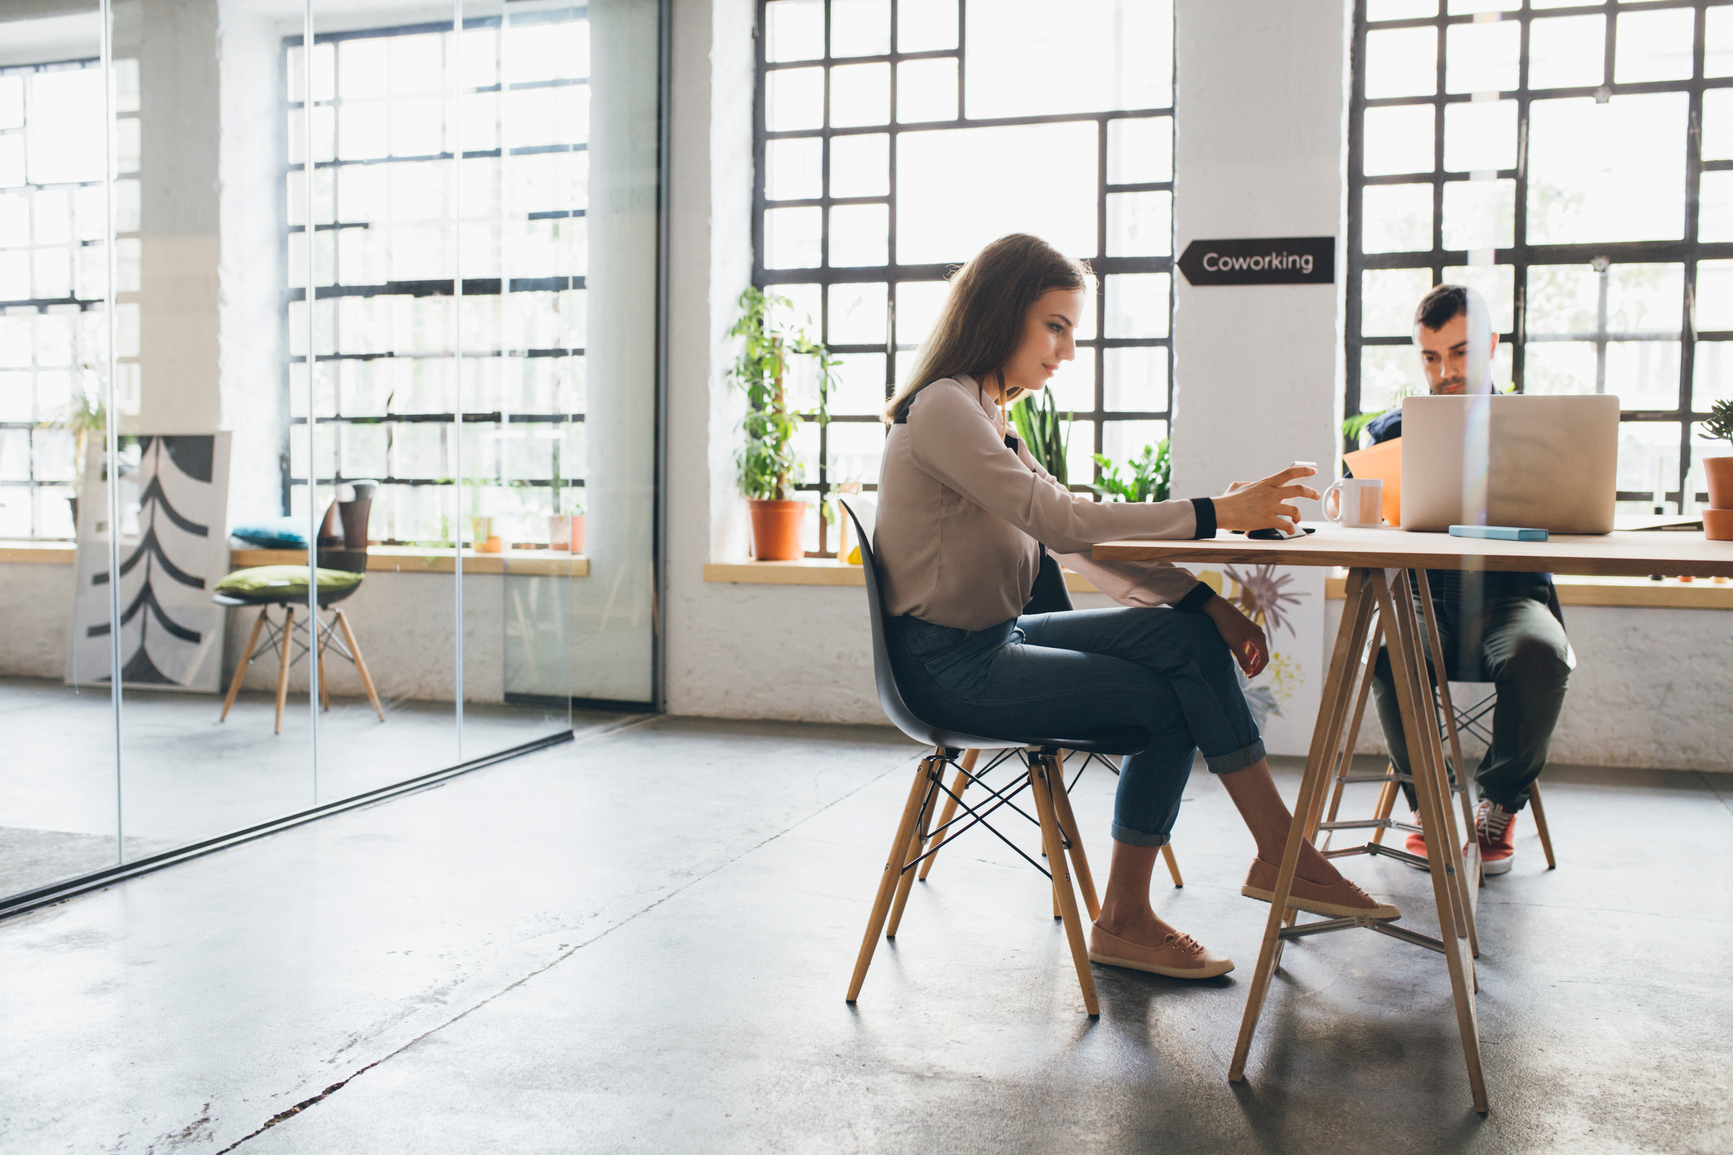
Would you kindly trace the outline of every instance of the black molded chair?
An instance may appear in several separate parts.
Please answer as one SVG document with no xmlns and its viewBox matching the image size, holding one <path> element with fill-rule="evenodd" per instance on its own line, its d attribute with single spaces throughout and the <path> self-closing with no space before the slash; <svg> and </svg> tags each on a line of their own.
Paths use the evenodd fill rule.
<svg viewBox="0 0 1733 1155">
<path fill-rule="evenodd" d="M 1117 755 L 1138 753 L 1148 745 L 1149 732 L 1136 726 L 1089 734 L 1059 736 L 1034 733 L 981 735 L 952 730 L 924 720 L 905 700 L 889 658 L 881 587 L 870 531 L 864 527 L 862 513 L 872 506 L 857 496 L 843 496 L 840 500 L 854 522 L 863 564 L 873 644 L 875 677 L 882 708 L 893 723 L 912 739 L 934 750 L 920 761 L 889 851 L 848 990 L 847 1002 L 856 1002 L 881 934 L 894 938 L 918 868 L 933 853 L 975 825 L 984 825 L 1051 880 L 1088 1014 L 1098 1017 L 1099 1007 L 1072 880 L 1074 870 L 1092 919 L 1099 915 L 1099 904 L 1064 782 L 1060 750 Z M 1048 868 L 1026 853 L 987 820 L 1005 805 L 1030 818 L 1013 800 L 1027 788 L 1032 796 Z M 957 760 L 965 750 L 1004 751 L 1021 759 L 1027 771 L 1014 786 L 997 790 Z M 990 797 L 976 807 L 944 783 L 945 767 L 956 767 L 963 785 L 978 784 Z M 940 792 L 968 816 L 948 818 L 934 830 L 932 820 Z"/>
</svg>

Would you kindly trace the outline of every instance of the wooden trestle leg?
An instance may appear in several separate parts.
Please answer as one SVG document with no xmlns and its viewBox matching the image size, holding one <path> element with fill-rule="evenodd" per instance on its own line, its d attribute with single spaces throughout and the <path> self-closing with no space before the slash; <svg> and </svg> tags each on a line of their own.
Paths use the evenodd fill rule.
<svg viewBox="0 0 1733 1155">
<path fill-rule="evenodd" d="M 1251 1042 L 1275 966 L 1291 888 L 1315 795 L 1322 789 L 1330 751 L 1334 749 L 1346 710 L 1345 688 L 1351 662 L 1360 655 L 1366 636 L 1373 602 L 1367 570 L 1352 569 L 1346 581 L 1344 611 L 1320 702 L 1320 710 L 1274 889 L 1259 954 L 1249 986 L 1247 1002 L 1229 1070 L 1229 1080 L 1242 1082 Z"/>
<path fill-rule="evenodd" d="M 1488 1110 L 1473 993 L 1475 982 L 1473 960 L 1466 949 L 1471 928 L 1460 846 L 1451 816 L 1447 785 L 1443 779 L 1441 750 L 1418 623 L 1404 570 L 1373 573 L 1372 584 L 1381 610 L 1403 725 L 1411 753 L 1411 767 L 1426 842 L 1429 870 L 1474 1107 L 1481 1114 Z"/>
<path fill-rule="evenodd" d="M 1476 921 L 1481 869 L 1481 852 L 1475 832 L 1474 811 L 1466 768 L 1463 761 L 1441 638 L 1426 572 L 1418 569 L 1415 573 L 1426 633 L 1426 653 L 1430 654 L 1437 692 L 1437 701 L 1450 747 L 1450 763 L 1460 790 L 1453 791 L 1450 778 L 1442 764 L 1444 753 L 1437 736 L 1440 728 L 1436 723 L 1430 730 L 1434 740 L 1429 744 L 1438 763 L 1440 784 L 1444 791 L 1445 813 L 1449 820 L 1450 838 L 1462 871 L 1460 889 L 1467 916 L 1465 929 L 1473 956 L 1479 957 Z M 1458 831 L 1455 821 L 1456 809 L 1450 805 L 1453 796 L 1459 800 L 1464 829 Z M 1433 684 L 1426 680 L 1426 663 L 1423 656 L 1419 664 L 1424 687 Z M 1433 698 L 1428 693 L 1424 706 L 1431 707 Z"/>
</svg>

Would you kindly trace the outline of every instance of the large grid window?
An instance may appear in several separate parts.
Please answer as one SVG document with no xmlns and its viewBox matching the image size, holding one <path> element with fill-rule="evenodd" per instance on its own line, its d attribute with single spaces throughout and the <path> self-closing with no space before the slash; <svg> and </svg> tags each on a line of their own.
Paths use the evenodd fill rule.
<svg viewBox="0 0 1733 1155">
<path fill-rule="evenodd" d="M 378 479 L 373 526 L 389 542 L 448 543 L 469 531 L 451 517 L 489 516 L 506 542 L 542 543 L 559 500 L 572 513 L 583 486 L 589 91 L 588 24 L 580 8 L 465 21 L 460 46 L 450 24 L 317 35 L 313 55 L 316 474 L 321 487 L 362 478 Z M 307 282 L 304 65 L 299 37 L 285 43 L 288 393 L 291 426 L 283 485 L 292 513 L 306 510 Z M 454 507 L 451 486 L 461 480 L 465 493 Z M 459 312 L 454 270 L 462 277 Z"/>
<path fill-rule="evenodd" d="M 1618 499 L 1647 509 L 1657 489 L 1677 503 L 1702 446 L 1695 427 L 1715 400 L 1733 394 L 1733 6 L 1692 0 L 1586 3 L 1577 0 L 1447 0 L 1357 0 L 1354 32 L 1350 165 L 1346 412 L 1377 412 L 1425 386 L 1409 335 L 1413 308 L 1432 283 L 1470 283 L 1486 296 L 1500 340 L 1493 380 L 1532 394 L 1616 393 L 1622 401 Z"/>
<path fill-rule="evenodd" d="M 1067 464 L 1073 485 L 1096 478 L 1095 452 L 1121 462 L 1168 435 L 1172 244 L 1172 5 L 1164 0 L 1075 0 L 1060 18 L 1041 0 L 761 0 L 756 135 L 755 284 L 772 287 L 842 360 L 841 389 L 831 397 L 832 424 L 803 426 L 804 498 L 821 504 L 839 483 L 856 481 L 875 489 L 883 436 L 878 413 L 937 316 L 949 272 L 998 235 L 1033 232 L 1071 255 L 1089 258 L 1098 275 L 1078 335 L 1078 357 L 1049 383 L 1061 411 L 1073 412 Z M 830 553 L 824 519 L 809 518 L 809 553 Z"/>
<path fill-rule="evenodd" d="M 102 73 L 96 60 L 0 68 L 0 537 L 66 539 L 75 536 L 70 498 L 76 496 L 77 446 L 73 435 L 60 427 L 75 399 L 100 400 L 107 342 L 105 304 L 107 298 L 105 156 L 108 129 Z M 118 171 L 125 175 L 115 185 L 120 291 L 138 289 L 138 224 L 138 93 L 136 60 L 116 61 Z M 136 395 L 122 389 L 123 410 Z M 121 350 L 136 354 L 136 337 Z M 128 357 L 130 373 L 136 377 L 136 357 Z"/>
</svg>

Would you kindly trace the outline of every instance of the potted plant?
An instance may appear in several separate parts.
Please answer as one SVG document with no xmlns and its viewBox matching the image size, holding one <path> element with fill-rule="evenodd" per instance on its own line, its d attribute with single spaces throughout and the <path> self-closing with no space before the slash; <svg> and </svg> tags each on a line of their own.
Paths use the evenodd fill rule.
<svg viewBox="0 0 1733 1155">
<path fill-rule="evenodd" d="M 1706 538 L 1713 540 L 1733 540 L 1733 455 L 1702 458 L 1709 494 L 1709 508 L 1702 511 Z M 1709 418 L 1703 423 L 1705 439 L 1733 442 L 1733 399 L 1722 399 L 1712 407 Z"/>
<path fill-rule="evenodd" d="M 1106 501 L 1159 502 L 1169 498 L 1171 464 L 1169 439 L 1162 439 L 1158 444 L 1145 446 L 1140 455 L 1128 461 L 1132 474 L 1130 481 L 1120 478 L 1118 466 L 1104 455 L 1097 454 L 1092 457 L 1102 470 L 1100 482 L 1089 487 Z"/>
<path fill-rule="evenodd" d="M 750 505 L 754 557 L 758 560 L 794 560 L 802 557 L 801 528 L 808 505 L 795 497 L 795 488 L 805 473 L 792 441 L 803 420 L 828 421 L 827 403 L 838 363 L 823 345 L 810 339 L 803 330 L 776 321 L 770 311 L 791 308 L 790 301 L 752 286 L 738 298 L 742 312 L 729 334 L 743 339 L 740 353 L 729 373 L 729 380 L 747 394 L 748 407 L 742 426 L 746 441 L 737 458 L 740 488 Z M 791 356 L 811 356 L 817 369 L 818 405 L 810 411 L 792 410 L 787 402 L 786 381 Z"/>
<path fill-rule="evenodd" d="M 566 485 L 561 472 L 560 453 L 556 447 L 552 470 L 552 485 L 554 512 L 548 516 L 550 549 L 581 553 L 585 545 L 585 508 L 582 498 L 573 488 Z"/>
<path fill-rule="evenodd" d="M 1066 413 L 1062 419 L 1050 390 L 1044 389 L 1018 401 L 1011 409 L 1011 418 L 1018 434 L 1034 459 L 1062 485 L 1068 485 L 1067 456 L 1070 424 L 1074 414 Z"/>
<path fill-rule="evenodd" d="M 74 496 L 68 498 L 76 537 L 78 519 L 79 493 L 84 482 L 89 448 L 93 441 L 100 441 L 106 431 L 106 411 L 98 396 L 80 388 L 55 419 L 41 423 L 40 428 L 65 431 L 72 434 L 75 443 L 74 466 L 76 479 Z"/>
</svg>

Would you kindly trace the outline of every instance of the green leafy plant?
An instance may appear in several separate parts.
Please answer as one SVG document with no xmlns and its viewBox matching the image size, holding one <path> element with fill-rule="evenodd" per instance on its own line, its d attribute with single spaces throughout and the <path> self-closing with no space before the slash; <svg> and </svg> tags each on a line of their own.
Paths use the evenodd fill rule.
<svg viewBox="0 0 1733 1155">
<path fill-rule="evenodd" d="M 102 438 L 106 429 L 106 409 L 96 394 L 78 390 L 54 418 L 40 424 L 40 428 L 66 431 L 73 436 L 75 443 L 75 462 L 78 480 L 82 483 L 87 452 L 90 445 Z"/>
<path fill-rule="evenodd" d="M 1370 424 L 1391 410 L 1387 409 L 1377 412 L 1356 414 L 1347 418 L 1342 424 L 1342 431 L 1346 439 L 1357 446 L 1361 436 Z"/>
<path fill-rule="evenodd" d="M 1140 454 L 1126 463 L 1132 471 L 1129 481 L 1120 476 L 1118 465 L 1104 455 L 1097 454 L 1092 457 L 1102 470 L 1100 481 L 1089 488 L 1108 501 L 1143 502 L 1158 502 L 1168 500 L 1170 493 L 1171 462 L 1169 439 L 1162 439 L 1158 444 L 1145 446 Z"/>
<path fill-rule="evenodd" d="M 1714 403 L 1707 420 L 1703 422 L 1703 438 L 1709 440 L 1725 440 L 1733 445 L 1733 399 L 1724 399 Z"/>
<path fill-rule="evenodd" d="M 822 426 L 828 423 L 828 396 L 836 381 L 837 359 L 801 329 L 779 322 L 771 314 L 773 309 L 791 309 L 790 301 L 752 286 L 738 298 L 742 313 L 729 334 L 743 339 L 741 351 L 729 373 L 729 380 L 747 394 L 748 410 L 742 424 L 746 442 L 737 457 L 741 494 L 752 500 L 790 500 L 804 473 L 792 441 L 802 421 L 813 420 Z M 819 399 L 816 407 L 802 412 L 788 407 L 785 384 L 791 356 L 812 357 L 816 368 Z"/>
<path fill-rule="evenodd" d="M 1061 418 L 1050 390 L 1044 389 L 1018 401 L 1011 409 L 1011 417 L 1018 434 L 1034 459 L 1061 484 L 1069 484 L 1066 465 L 1070 427 L 1074 414 L 1068 413 Z"/>
</svg>

